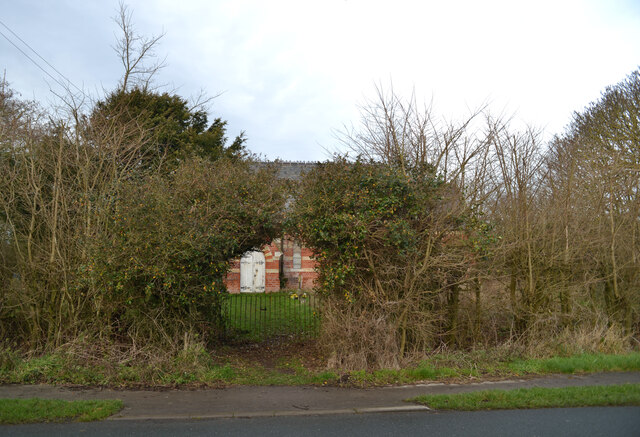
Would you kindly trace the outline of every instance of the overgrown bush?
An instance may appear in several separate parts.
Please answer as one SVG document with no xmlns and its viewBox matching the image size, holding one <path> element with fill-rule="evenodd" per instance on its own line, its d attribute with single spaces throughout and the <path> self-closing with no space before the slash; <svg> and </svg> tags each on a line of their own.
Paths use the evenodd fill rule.
<svg viewBox="0 0 640 437">
<path fill-rule="evenodd" d="M 106 327 L 121 335 L 160 339 L 164 336 L 172 341 L 181 342 L 183 333 L 192 331 L 215 338 L 223 327 L 222 301 L 227 293 L 223 281 L 230 260 L 253 248 L 261 246 L 280 234 L 281 214 L 285 198 L 282 186 L 268 169 L 252 171 L 249 164 L 222 160 L 213 163 L 197 158 L 185 161 L 170 175 L 150 175 L 140 180 L 126 181 L 113 203 L 111 222 L 106 234 L 92 245 L 94 254 L 87 268 L 89 278 L 104 289 L 104 300 L 94 309 L 107 320 Z"/>
<path fill-rule="evenodd" d="M 243 149 L 228 150 L 224 144 L 224 124 L 217 140 L 220 155 L 201 157 L 189 147 L 167 168 L 163 168 L 162 150 L 153 145 L 156 139 L 148 126 L 136 118 L 128 118 L 122 108 L 116 106 L 117 115 L 100 112 L 100 116 L 65 118 L 65 113 L 49 113 L 47 122 L 40 122 L 39 109 L 12 96 L 7 84 L 2 85 L 0 125 L 3 131 L 0 158 L 1 258 L 0 333 L 28 350 L 49 350 L 81 337 L 118 345 L 154 343 L 177 348 L 185 335 L 194 335 L 207 342 L 217 337 L 223 324 L 221 299 L 225 291 L 223 281 L 229 260 L 280 235 L 281 212 L 285 202 L 285 191 L 270 169 L 252 170 Z"/>
<path fill-rule="evenodd" d="M 11 350 L 52 351 L 69 344 L 84 345 L 91 350 L 165 350 L 171 353 L 191 343 L 201 345 L 215 339 L 224 325 L 222 300 L 226 291 L 223 282 L 230 260 L 280 235 L 281 215 L 286 196 L 284 188 L 269 168 L 251 169 L 242 134 L 228 144 L 225 122 L 219 118 L 209 124 L 204 99 L 190 105 L 184 98 L 152 88 L 152 77 L 161 65 L 148 62 L 160 37 L 144 38 L 135 32 L 127 6 L 121 5 L 116 21 L 123 33 L 115 46 L 125 69 L 120 86 L 96 101 L 70 93 L 62 99 L 62 109 L 43 110 L 18 98 L 4 81 L 0 82 L 0 327 L 1 338 L 10 339 Z"/>
<path fill-rule="evenodd" d="M 289 220 L 296 235 L 316 250 L 316 258 L 319 264 L 318 290 L 325 296 L 323 335 L 339 367 L 397 366 L 409 352 L 423 351 L 447 340 L 456 328 L 452 322 L 457 311 L 459 287 L 466 281 L 467 267 L 472 255 L 471 239 L 467 231 L 470 224 L 463 201 L 455 185 L 446 183 L 429 169 L 407 173 L 396 167 L 382 164 L 339 160 L 321 165 L 306 176 L 300 188 L 294 210 Z"/>
</svg>

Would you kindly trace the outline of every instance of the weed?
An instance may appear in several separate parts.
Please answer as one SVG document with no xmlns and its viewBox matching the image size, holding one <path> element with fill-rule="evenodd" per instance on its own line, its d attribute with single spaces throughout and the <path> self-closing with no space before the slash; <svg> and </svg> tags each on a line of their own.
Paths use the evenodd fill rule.
<svg viewBox="0 0 640 437">
<path fill-rule="evenodd" d="M 223 366 L 214 366 L 204 372 L 202 376 L 205 381 L 209 381 L 214 382 L 219 381 L 224 382 L 228 381 L 232 381 L 237 378 L 237 371 L 230 364 L 226 364 Z"/>
<path fill-rule="evenodd" d="M 410 377 L 415 380 L 428 380 L 448 378 L 461 376 L 460 370 L 447 367 L 439 367 L 437 368 L 432 366 L 426 362 L 422 362 L 417 368 L 411 369 L 407 369 L 406 374 Z"/>
</svg>

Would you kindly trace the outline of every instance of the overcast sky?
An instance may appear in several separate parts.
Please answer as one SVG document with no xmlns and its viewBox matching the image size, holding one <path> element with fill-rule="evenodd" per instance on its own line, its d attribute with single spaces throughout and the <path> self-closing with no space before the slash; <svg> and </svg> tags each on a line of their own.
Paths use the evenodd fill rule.
<svg viewBox="0 0 640 437">
<path fill-rule="evenodd" d="M 219 95 L 210 106 L 210 116 L 228 120 L 230 136 L 245 130 L 249 149 L 270 159 L 301 160 L 325 160 L 336 145 L 333 132 L 358 121 L 358 105 L 375 95 L 375 84 L 393 85 L 395 93 L 408 96 L 415 87 L 418 98 L 433 102 L 435 112 L 445 118 L 463 117 L 470 109 L 487 103 L 492 113 L 507 113 L 545 130 L 547 136 L 562 131 L 574 111 L 597 99 L 605 86 L 619 82 L 640 65 L 640 0 L 491 0 L 407 1 L 395 0 L 253 1 L 129 0 L 138 32 L 148 35 L 166 32 L 158 51 L 168 63 L 157 79 L 187 99 L 203 89 L 210 95 Z M 0 20 L 75 84 L 98 96 L 115 86 L 123 70 L 112 48 L 119 33 L 113 19 L 119 2 L 110 0 L 2 0 Z M 7 79 L 22 96 L 45 102 L 53 100 L 48 87 L 60 92 L 59 86 L 0 35 L 0 68 L 5 70 Z M 55 75 L 52 71 L 0 24 L 0 30 Z"/>
</svg>

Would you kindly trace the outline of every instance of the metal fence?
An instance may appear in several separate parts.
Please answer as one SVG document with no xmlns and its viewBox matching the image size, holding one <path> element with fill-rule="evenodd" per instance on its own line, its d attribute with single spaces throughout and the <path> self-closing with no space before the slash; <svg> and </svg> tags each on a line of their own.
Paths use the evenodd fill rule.
<svg viewBox="0 0 640 437">
<path fill-rule="evenodd" d="M 298 290 L 297 292 L 261 293 L 249 294 L 251 293 L 229 294 L 225 306 L 227 325 L 227 338 L 236 340 L 253 341 L 260 341 L 278 337 L 299 338 L 309 338 L 317 336 L 319 328 L 319 299 L 315 294 Z"/>
</svg>

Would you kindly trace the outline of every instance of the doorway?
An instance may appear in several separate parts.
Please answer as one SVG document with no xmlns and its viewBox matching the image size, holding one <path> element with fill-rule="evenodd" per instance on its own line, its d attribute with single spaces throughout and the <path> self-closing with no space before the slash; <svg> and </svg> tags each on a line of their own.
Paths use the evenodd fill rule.
<svg viewBox="0 0 640 437">
<path fill-rule="evenodd" d="M 240 292 L 245 293 L 265 293 L 265 257 L 263 252 L 259 251 L 252 251 L 244 254 L 240 261 Z"/>
</svg>

